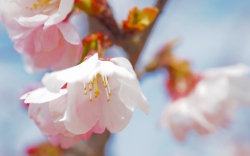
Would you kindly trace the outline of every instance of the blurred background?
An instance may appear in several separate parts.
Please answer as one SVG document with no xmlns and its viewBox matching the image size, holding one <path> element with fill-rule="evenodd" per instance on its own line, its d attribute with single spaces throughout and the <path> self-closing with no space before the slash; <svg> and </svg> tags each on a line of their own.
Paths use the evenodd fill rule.
<svg viewBox="0 0 250 156">
<path fill-rule="evenodd" d="M 196 0 L 171 0 L 168 4 L 161 16 L 153 32 L 150 37 L 138 63 L 136 68 L 141 69 L 144 65 L 148 63 L 157 51 L 170 40 L 177 37 L 180 38 L 180 42 L 174 51 L 177 56 L 190 60 L 193 71 L 200 71 L 209 68 L 233 64 L 241 62 L 250 65 L 250 0 L 204 0 L 200 1 Z M 235 119 L 231 125 L 212 134 L 204 136 L 200 136 L 195 133 L 190 133 L 185 142 L 180 142 L 175 139 L 169 129 L 160 129 L 158 125 L 160 116 L 165 106 L 171 101 L 165 87 L 165 82 L 168 75 L 164 72 L 159 70 L 143 77 L 140 82 L 143 93 L 148 99 L 151 109 L 148 116 L 139 110 L 135 110 L 134 116 L 129 124 L 122 132 L 112 135 L 107 148 L 107 156 L 212 156 L 246 156 L 250 155 L 250 108 L 243 108 L 238 111 Z M 27 87 L 39 83 L 43 73 L 35 74 L 30 74 L 25 71 L 21 56 L 13 49 L 13 42 L 10 40 L 3 24 L 0 21 L 0 156 L 16 156 L 25 155 L 26 149 L 41 142 L 46 141 L 42 134 L 33 121 L 29 119 L 27 111 L 19 99 Z M 127 17 L 129 10 L 132 6 L 137 6 L 141 8 L 154 5 L 155 0 L 108 0 L 115 14 L 116 20 L 121 23 Z M 88 28 L 85 20 L 78 22 L 77 18 L 85 19 L 85 15 L 77 15 L 79 16 L 71 19 L 78 29 L 82 37 L 86 35 Z M 124 54 L 121 48 L 117 47 L 112 47 L 109 51 L 110 55 L 119 56 Z"/>
</svg>

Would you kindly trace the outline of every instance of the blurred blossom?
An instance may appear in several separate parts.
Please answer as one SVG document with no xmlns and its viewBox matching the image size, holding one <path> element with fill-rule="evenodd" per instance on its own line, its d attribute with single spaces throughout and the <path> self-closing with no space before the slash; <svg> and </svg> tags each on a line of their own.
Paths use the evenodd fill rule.
<svg viewBox="0 0 250 156">
<path fill-rule="evenodd" d="M 194 89 L 185 97 L 180 98 L 170 103 L 165 109 L 162 115 L 160 123 L 162 127 L 169 127 L 172 131 L 175 137 L 180 141 L 184 141 L 189 131 L 194 130 L 201 134 L 205 134 L 213 132 L 219 128 L 228 126 L 229 122 L 231 122 L 234 117 L 236 110 L 239 106 L 250 105 L 250 97 L 247 95 L 250 91 L 250 80 L 247 76 L 249 75 L 250 71 L 250 67 L 240 64 L 237 65 L 212 69 L 206 71 L 200 74 L 201 75 L 201 79 L 196 85 Z"/>
<path fill-rule="evenodd" d="M 22 97 L 25 101 L 25 103 L 30 103 L 29 110 L 30 116 L 36 123 L 46 136 L 65 137 L 69 138 L 59 138 L 62 147 L 67 148 L 66 146 L 62 146 L 64 141 L 72 145 L 81 139 L 86 139 L 90 136 L 92 132 L 97 133 L 103 133 L 106 127 L 111 133 L 119 132 L 124 129 L 132 118 L 134 107 L 138 107 L 147 114 L 149 113 L 149 107 L 146 99 L 140 90 L 139 84 L 135 74 L 129 61 L 125 58 L 99 59 L 97 54 L 95 54 L 79 65 L 65 70 L 46 74 L 43 79 L 43 82 L 46 88 L 41 88 L 26 94 Z M 53 144 L 54 139 L 50 139 Z"/>
<path fill-rule="evenodd" d="M 44 143 L 34 146 L 28 147 L 26 151 L 27 156 L 63 156 L 63 151 L 59 147 L 55 147 L 48 143 Z"/>
</svg>

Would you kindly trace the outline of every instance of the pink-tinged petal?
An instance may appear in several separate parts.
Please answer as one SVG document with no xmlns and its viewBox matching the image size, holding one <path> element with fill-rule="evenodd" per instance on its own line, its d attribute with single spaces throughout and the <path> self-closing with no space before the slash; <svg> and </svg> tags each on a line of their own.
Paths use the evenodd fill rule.
<svg viewBox="0 0 250 156">
<path fill-rule="evenodd" d="M 66 110 L 68 101 L 67 96 L 69 95 L 65 94 L 61 96 L 61 97 L 49 102 L 49 109 L 51 117 L 52 118 L 54 122 L 56 122 L 63 118 L 64 114 Z"/>
<path fill-rule="evenodd" d="M 217 68 L 206 70 L 208 71 L 203 72 L 203 75 L 206 77 L 212 77 L 221 76 L 225 75 L 223 76 L 234 77 L 239 77 L 248 75 L 250 72 L 250 68 L 247 66 L 243 64 L 239 64 L 235 65 L 229 66 Z"/>
<path fill-rule="evenodd" d="M 73 7 L 74 1 L 75 0 L 61 0 L 60 3 L 59 7 L 58 12 L 50 16 L 50 18 L 45 22 L 44 27 L 45 25 L 44 29 L 48 28 L 49 26 L 57 24 L 63 21 L 71 11 Z"/>
<path fill-rule="evenodd" d="M 163 127 L 169 127 L 173 133 L 176 138 L 180 141 L 184 141 L 186 137 L 186 136 L 191 130 L 195 130 L 200 134 L 205 134 L 215 130 L 215 128 L 205 117 L 202 113 L 201 111 L 197 110 L 197 108 L 192 105 L 192 99 L 191 102 L 189 98 L 182 98 L 180 99 L 175 101 L 167 106 L 164 111 L 161 118 L 160 122 L 160 126 Z"/>
<path fill-rule="evenodd" d="M 89 131 L 96 123 L 99 118 L 101 110 L 101 104 L 99 100 L 99 98 L 94 99 L 92 94 L 93 101 L 89 103 L 90 95 L 85 95 L 84 92 L 84 85 L 80 82 L 75 82 L 73 83 L 68 83 L 68 88 L 67 86 L 68 92 L 68 105 L 65 116 L 64 120 L 66 129 L 71 132 L 75 134 L 83 134 Z"/>
<path fill-rule="evenodd" d="M 65 89 L 60 90 L 58 93 L 53 93 L 49 91 L 45 88 L 41 88 L 37 89 L 22 96 L 21 99 L 25 99 L 25 103 L 28 103 L 41 104 L 55 99 L 58 98 L 67 93 L 67 90 Z"/>
<path fill-rule="evenodd" d="M 78 32 L 75 27 L 71 24 L 67 22 L 64 22 L 57 24 L 57 26 L 60 30 L 65 40 L 70 43 L 74 45 L 78 45 L 81 44 L 81 40 Z"/>
<path fill-rule="evenodd" d="M 45 103 L 40 105 L 30 104 L 29 109 L 29 114 L 30 118 L 34 120 L 37 125 L 43 133 L 43 134 L 48 135 L 54 135 L 58 134 L 58 132 L 55 128 L 54 124 L 50 116 L 49 110 L 48 103 Z"/>
<path fill-rule="evenodd" d="M 71 67 L 75 65 L 80 61 L 80 57 L 79 56 L 80 52 L 82 52 L 82 45 L 75 45 L 67 44 L 66 49 L 64 49 L 68 52 L 65 52 L 63 57 L 62 58 L 62 59 L 52 66 L 52 70 L 55 71 L 57 71 L 61 69 L 65 69 Z"/>
<path fill-rule="evenodd" d="M 95 125 L 95 126 L 92 127 L 91 131 L 94 133 L 100 134 L 104 133 L 104 132 L 106 128 L 105 123 L 104 124 L 103 120 L 99 120 L 102 118 L 99 118 L 99 119 Z"/>
<path fill-rule="evenodd" d="M 95 55 L 94 55 L 82 63 L 74 67 L 70 68 L 60 71 L 54 72 L 49 74 L 45 74 L 45 75 L 42 80 L 42 82 L 48 90 L 52 91 L 53 92 L 59 92 L 62 86 L 67 83 L 70 82 L 74 82 L 74 81 L 82 79 L 88 75 L 93 69 L 96 65 L 97 64 L 98 56 L 96 53 Z"/>
<path fill-rule="evenodd" d="M 73 146 L 81 140 L 81 136 L 79 135 L 72 137 L 63 136 L 62 134 L 57 134 L 59 135 L 52 136 L 48 136 L 48 138 L 51 144 L 55 146 L 56 146 L 60 145 L 62 148 L 67 149 Z"/>
<path fill-rule="evenodd" d="M 48 53 L 44 52 L 36 53 L 30 56 L 31 55 L 24 55 L 24 58 L 27 65 L 30 66 L 30 71 L 32 72 L 37 71 L 34 69 L 41 69 L 43 70 L 51 67 L 62 59 L 64 53 L 66 53 L 65 49 L 65 45 L 61 45 L 52 51 Z"/>
<path fill-rule="evenodd" d="M 38 26 L 43 25 L 43 23 L 50 17 L 48 16 L 43 14 L 40 14 L 36 15 L 32 17 L 21 17 L 15 20 L 19 23 L 19 24 L 27 28 L 31 28 L 38 27 Z"/>
<path fill-rule="evenodd" d="M 106 102 L 106 100 L 103 96 L 102 109 L 101 115 L 97 124 L 99 124 L 100 130 L 103 130 L 103 127 L 105 127 L 112 133 L 114 133 L 122 131 L 127 125 L 131 119 L 133 114 L 134 108 L 135 107 L 130 107 L 125 104 L 122 102 L 121 101 L 119 96 L 115 93 L 113 93 L 111 97 L 109 98 L 111 98 L 110 102 Z"/>
<path fill-rule="evenodd" d="M 88 140 L 92 135 L 92 131 L 91 130 L 86 133 L 81 135 L 81 139 L 86 140 Z"/>
<path fill-rule="evenodd" d="M 59 133 L 63 134 L 64 136 L 68 136 L 72 137 L 76 135 L 72 133 L 67 130 L 65 126 L 63 121 L 60 121 L 64 116 L 67 106 L 68 101 L 67 98 L 67 94 L 66 94 L 62 96 L 61 97 L 49 102 L 49 107 L 50 115 L 52 119 L 54 122 L 55 126 Z"/>
</svg>

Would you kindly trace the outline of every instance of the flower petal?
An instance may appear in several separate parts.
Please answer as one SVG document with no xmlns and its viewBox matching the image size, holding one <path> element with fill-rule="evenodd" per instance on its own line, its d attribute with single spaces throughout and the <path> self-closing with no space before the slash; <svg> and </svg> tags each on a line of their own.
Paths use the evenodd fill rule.
<svg viewBox="0 0 250 156">
<path fill-rule="evenodd" d="M 204 72 L 203 75 L 206 77 L 211 77 L 222 76 L 237 77 L 248 75 L 250 72 L 250 68 L 247 66 L 243 64 L 239 64 L 235 65 L 223 67 L 218 68 L 210 69 Z"/>
<path fill-rule="evenodd" d="M 80 135 L 75 135 L 77 136 L 71 137 L 64 136 L 61 134 L 57 134 L 59 135 L 52 136 L 48 136 L 48 138 L 51 144 L 55 146 L 56 146 L 60 145 L 62 148 L 67 149 L 73 146 L 78 142 L 80 141 L 81 137 Z"/>
<path fill-rule="evenodd" d="M 43 133 L 43 134 L 48 135 L 54 135 L 58 134 L 58 132 L 55 127 L 53 122 L 50 116 L 49 110 L 48 103 L 45 103 L 40 105 L 30 104 L 29 107 L 29 114 L 30 118 L 34 120 L 37 125 Z"/>
<path fill-rule="evenodd" d="M 121 85 L 118 91 L 119 98 L 124 102 L 127 106 L 140 108 L 145 114 L 149 114 L 150 106 L 149 108 L 148 102 L 146 98 L 142 93 L 140 89 L 139 83 L 137 79 L 118 79 Z M 112 83 L 112 80 L 111 81 Z"/>
<path fill-rule="evenodd" d="M 55 72 L 48 74 L 45 75 L 42 80 L 43 83 L 47 89 L 53 92 L 59 92 L 61 87 L 67 83 L 69 82 L 73 82 L 77 80 L 82 79 L 91 72 L 96 65 L 97 64 L 98 56 L 96 53 L 95 55 L 94 55 L 79 65 L 73 67 L 60 71 Z"/>
<path fill-rule="evenodd" d="M 116 93 L 112 94 L 110 102 L 106 102 L 106 98 L 104 97 L 101 98 L 104 99 L 102 103 L 102 111 L 98 122 L 95 128 L 101 130 L 102 130 L 106 127 L 111 133 L 114 133 L 122 131 L 128 124 L 132 117 L 134 109 L 134 107 L 128 106 L 121 101 L 119 96 L 118 96 Z M 102 97 L 97 97 L 100 98 Z"/>
<path fill-rule="evenodd" d="M 27 93 L 21 97 L 21 99 L 25 99 L 25 101 L 23 102 L 28 103 L 41 104 L 55 99 L 58 98 L 63 95 L 67 93 L 67 90 L 65 89 L 60 90 L 58 93 L 53 93 L 49 91 L 45 88 L 41 88 L 37 89 L 28 93 Z"/>
<path fill-rule="evenodd" d="M 119 97 L 123 103 L 130 107 L 137 107 L 144 111 L 147 115 L 149 112 L 149 106 L 147 100 L 143 94 L 141 92 L 138 80 L 137 79 L 135 73 L 132 68 L 132 67 L 129 62 L 125 59 L 119 58 L 115 59 L 112 59 L 112 62 L 106 61 L 98 61 L 98 62 L 95 69 L 89 74 L 89 78 L 87 79 L 90 79 L 94 77 L 96 73 L 99 73 L 104 76 L 108 76 L 109 78 L 109 82 L 111 90 L 113 89 L 117 90 L 111 92 L 118 92 Z"/>
<path fill-rule="evenodd" d="M 60 0 L 60 3 L 59 8 L 57 13 L 55 13 L 51 16 L 49 18 L 44 24 L 44 29 L 47 29 L 48 26 L 49 28 L 49 26 L 57 24 L 63 21 L 71 11 L 73 7 L 74 1 L 75 0 Z"/>
<path fill-rule="evenodd" d="M 78 32 L 73 25 L 67 22 L 64 22 L 57 24 L 57 26 L 60 30 L 66 41 L 74 45 L 78 45 L 81 44 L 81 40 Z"/>
<path fill-rule="evenodd" d="M 62 58 L 62 59 L 52 66 L 52 70 L 57 71 L 63 69 L 67 69 L 65 68 L 71 67 L 77 64 L 77 61 L 78 63 L 80 59 L 79 56 L 80 51 L 81 53 L 82 47 L 81 45 L 73 45 L 68 43 L 66 47 L 65 48 L 65 52 L 63 57 Z"/>
<path fill-rule="evenodd" d="M 36 15 L 32 17 L 21 17 L 15 20 L 19 23 L 19 24 L 25 27 L 30 28 L 39 27 L 37 26 L 43 25 L 43 23 L 50 17 L 48 16 L 43 14 L 40 14 Z"/>
<path fill-rule="evenodd" d="M 111 61 L 112 62 L 116 65 L 124 68 L 128 70 L 132 75 L 136 76 L 136 75 L 131 64 L 126 58 L 120 57 L 115 57 L 117 58 L 112 58 Z"/>
<path fill-rule="evenodd" d="M 65 126 L 67 130 L 75 134 L 83 134 L 89 131 L 96 123 L 99 118 L 101 109 L 99 98 L 95 99 L 94 98 L 92 102 L 89 102 L 89 95 L 85 95 L 84 92 L 84 87 L 82 83 L 80 82 L 77 82 L 73 83 L 68 83 L 68 106 L 66 111 L 65 118 L 62 120 L 65 122 Z"/>
</svg>

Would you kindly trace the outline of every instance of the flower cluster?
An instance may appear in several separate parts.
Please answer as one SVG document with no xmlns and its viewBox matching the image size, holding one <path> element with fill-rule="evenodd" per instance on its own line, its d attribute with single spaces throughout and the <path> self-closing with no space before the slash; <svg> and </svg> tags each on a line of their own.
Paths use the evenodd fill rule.
<svg viewBox="0 0 250 156">
<path fill-rule="evenodd" d="M 81 40 L 79 34 L 69 19 L 76 9 L 84 11 L 90 15 L 94 16 L 98 16 L 109 7 L 106 0 L 30 0 L 26 1 L 16 0 L 10 1 L 1 1 L 1 9 L 0 18 L 6 27 L 10 37 L 13 41 L 15 50 L 20 53 L 25 61 L 27 71 L 32 72 L 50 69 L 58 72 L 54 72 L 45 75 L 42 81 L 45 87 L 27 93 L 21 97 L 27 105 L 30 118 L 33 119 L 42 132 L 47 136 L 53 145 L 60 145 L 64 148 L 69 148 L 79 141 L 88 139 L 92 133 L 102 133 L 107 129 L 113 133 L 118 132 L 125 128 L 132 116 L 135 107 L 142 109 L 147 115 L 149 111 L 149 107 L 146 99 L 141 92 L 136 75 L 129 61 L 124 58 L 103 58 L 104 51 L 112 44 L 110 38 L 106 35 L 102 33 L 96 33 L 90 34 Z M 147 27 L 154 19 L 143 11 L 140 20 L 148 20 Z"/>
<path fill-rule="evenodd" d="M 171 54 L 172 47 L 175 43 L 175 40 L 169 44 L 157 55 L 157 59 L 150 63 L 147 68 L 149 70 L 157 69 L 157 65 L 164 68 L 169 72 L 169 78 L 166 86 L 173 101 L 169 104 L 166 107 L 162 114 L 160 122 L 161 127 L 169 127 L 172 131 L 175 137 L 180 141 L 184 141 L 188 133 L 192 130 L 194 130 L 200 134 L 207 134 L 215 131 L 222 127 L 226 127 L 233 120 L 237 108 L 245 105 L 249 105 L 250 99 L 247 94 L 249 90 L 250 79 L 247 77 L 250 73 L 250 69 L 248 66 L 240 64 L 231 66 L 211 69 L 198 74 L 192 72 L 188 62 L 184 60 L 180 60 Z"/>
<path fill-rule="evenodd" d="M 49 137 L 51 143 L 55 145 L 60 144 L 63 148 L 67 148 L 73 145 L 81 139 L 88 139 L 92 133 L 103 133 L 106 128 L 112 133 L 119 132 L 124 129 L 132 117 L 133 112 L 135 107 L 141 108 L 147 115 L 149 111 L 149 107 L 146 99 L 141 92 L 138 81 L 131 65 L 128 60 L 124 58 L 98 59 L 98 55 L 94 54 L 82 63 L 74 67 L 45 75 L 42 81 L 46 88 L 40 88 L 24 95 L 21 99 L 25 99 L 25 103 L 30 103 L 29 112 L 30 116 L 36 123 L 45 135 Z"/>
</svg>

